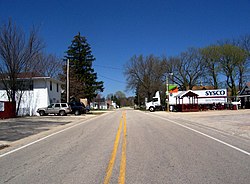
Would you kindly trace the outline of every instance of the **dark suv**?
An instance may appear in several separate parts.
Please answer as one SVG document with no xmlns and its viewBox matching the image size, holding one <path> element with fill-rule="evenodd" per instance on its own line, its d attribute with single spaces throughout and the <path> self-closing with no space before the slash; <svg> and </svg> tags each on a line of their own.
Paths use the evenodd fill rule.
<svg viewBox="0 0 250 184">
<path fill-rule="evenodd" d="M 68 104 L 71 108 L 72 112 L 71 110 L 71 113 L 77 115 L 85 114 L 86 113 L 86 109 L 84 104 L 80 102 L 69 102 Z"/>
</svg>

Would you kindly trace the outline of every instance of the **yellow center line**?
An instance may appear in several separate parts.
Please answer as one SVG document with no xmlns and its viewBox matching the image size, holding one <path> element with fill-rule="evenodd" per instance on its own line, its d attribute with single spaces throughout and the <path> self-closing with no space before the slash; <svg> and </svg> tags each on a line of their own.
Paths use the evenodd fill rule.
<svg viewBox="0 0 250 184">
<path fill-rule="evenodd" d="M 105 180 L 104 178 L 104 184 L 109 184 L 110 179 L 112 174 L 113 167 L 115 162 L 117 151 L 119 143 L 120 137 L 122 126 L 122 120 L 121 118 L 120 123 L 116 136 L 114 144 L 113 150 L 109 164 L 107 168 Z"/>
<path fill-rule="evenodd" d="M 123 133 L 122 149 L 122 154 L 120 166 L 120 171 L 118 183 L 121 184 L 125 184 L 126 167 L 126 113 L 123 113 L 124 126 Z"/>
<path fill-rule="evenodd" d="M 113 149 L 110 160 L 109 164 L 106 171 L 106 175 L 104 180 L 104 184 L 109 184 L 111 178 L 112 172 L 115 162 L 118 148 L 121 135 L 122 126 L 123 124 L 123 130 L 122 145 L 122 149 L 120 165 L 120 172 L 119 176 L 118 181 L 119 184 L 125 184 L 126 165 L 126 136 L 127 132 L 126 123 L 126 113 L 123 111 L 118 130 L 116 136 Z M 124 125 L 123 123 L 124 121 Z"/>
</svg>

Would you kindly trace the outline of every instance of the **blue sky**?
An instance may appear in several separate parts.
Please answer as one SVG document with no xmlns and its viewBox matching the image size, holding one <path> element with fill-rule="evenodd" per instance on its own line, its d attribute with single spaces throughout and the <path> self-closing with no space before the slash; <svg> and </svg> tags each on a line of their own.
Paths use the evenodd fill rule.
<svg viewBox="0 0 250 184">
<path fill-rule="evenodd" d="M 55 54 L 59 57 L 63 57 L 74 36 L 79 32 L 86 37 L 92 48 L 92 52 L 96 59 L 93 64 L 100 80 L 104 81 L 105 90 L 103 94 L 105 96 L 110 93 L 114 93 L 119 90 L 125 91 L 126 83 L 122 68 L 127 61 L 134 55 L 142 54 L 146 56 L 152 54 L 159 56 L 173 56 L 178 54 L 190 47 L 203 47 L 214 43 L 219 40 L 236 38 L 242 35 L 250 33 L 250 0 L 133 0 L 93 0 L 89 1 L 81 0 L 17 0 L 0 0 L 0 23 L 6 22 L 10 17 L 18 25 L 28 32 L 32 25 L 40 27 L 40 35 L 46 44 L 46 52 Z M 133 92 L 126 92 L 127 96 L 133 95 Z"/>
</svg>

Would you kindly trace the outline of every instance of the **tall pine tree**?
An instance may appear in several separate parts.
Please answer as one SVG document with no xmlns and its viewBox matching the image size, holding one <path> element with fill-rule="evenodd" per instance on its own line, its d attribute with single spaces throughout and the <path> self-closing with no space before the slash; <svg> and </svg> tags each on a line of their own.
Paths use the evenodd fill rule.
<svg viewBox="0 0 250 184">
<path fill-rule="evenodd" d="M 74 38 L 71 44 L 68 48 L 67 54 L 66 58 L 69 59 L 69 70 L 70 88 L 70 92 L 69 90 L 70 97 L 74 97 L 78 99 L 82 98 L 86 98 L 91 101 L 93 98 L 97 96 L 98 92 L 103 92 L 104 89 L 102 81 L 97 81 L 97 73 L 95 73 L 93 67 L 92 69 L 92 64 L 95 59 L 92 53 L 90 45 L 87 43 L 87 39 L 78 33 Z M 65 69 L 65 73 L 66 75 L 66 71 Z"/>
</svg>

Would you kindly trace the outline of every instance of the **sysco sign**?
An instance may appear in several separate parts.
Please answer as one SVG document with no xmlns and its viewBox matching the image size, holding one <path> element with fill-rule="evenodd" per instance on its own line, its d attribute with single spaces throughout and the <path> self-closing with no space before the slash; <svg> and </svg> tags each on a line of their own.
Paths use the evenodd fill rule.
<svg viewBox="0 0 250 184">
<path fill-rule="evenodd" d="M 223 96 L 227 93 L 226 92 L 225 90 L 215 90 L 211 91 L 206 91 L 205 94 L 207 96 Z"/>
</svg>

